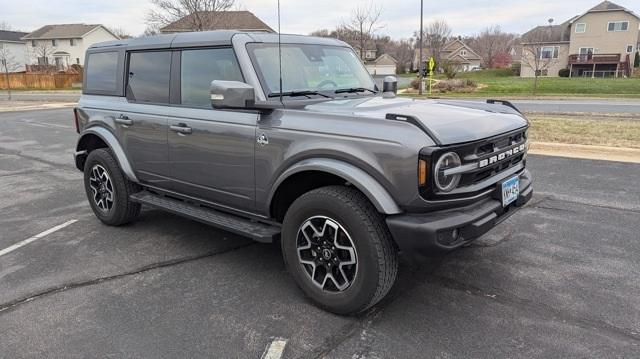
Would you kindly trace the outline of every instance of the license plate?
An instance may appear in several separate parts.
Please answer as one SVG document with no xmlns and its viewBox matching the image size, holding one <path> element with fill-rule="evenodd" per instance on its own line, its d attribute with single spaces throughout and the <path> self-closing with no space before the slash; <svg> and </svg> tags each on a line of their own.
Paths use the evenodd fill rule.
<svg viewBox="0 0 640 359">
<path fill-rule="evenodd" d="M 519 178 L 520 177 L 516 176 L 502 183 L 502 199 L 503 207 L 506 207 L 517 199 L 519 195 Z"/>
</svg>

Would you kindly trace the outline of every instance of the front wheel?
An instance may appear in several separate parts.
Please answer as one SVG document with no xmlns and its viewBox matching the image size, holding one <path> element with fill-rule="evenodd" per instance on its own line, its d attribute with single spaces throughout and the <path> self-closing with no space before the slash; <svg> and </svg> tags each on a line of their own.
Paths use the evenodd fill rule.
<svg viewBox="0 0 640 359">
<path fill-rule="evenodd" d="M 313 190 L 303 195 L 292 204 L 285 217 L 282 230 L 282 249 L 287 269 L 304 292 L 321 307 L 338 314 L 352 314 L 362 312 L 379 302 L 389 291 L 395 282 L 398 266 L 397 251 L 383 218 L 362 193 L 352 188 L 341 186 L 332 186 Z"/>
</svg>

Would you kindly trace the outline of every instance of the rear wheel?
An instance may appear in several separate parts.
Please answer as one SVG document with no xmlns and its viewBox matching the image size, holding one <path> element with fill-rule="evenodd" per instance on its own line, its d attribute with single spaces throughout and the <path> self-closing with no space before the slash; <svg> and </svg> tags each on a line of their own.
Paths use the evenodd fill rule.
<svg viewBox="0 0 640 359">
<path fill-rule="evenodd" d="M 106 149 L 98 149 L 93 151 L 89 154 L 85 163 L 84 172 L 84 181 L 86 193 L 93 212 L 102 222 L 108 225 L 116 226 L 128 223 L 138 217 L 141 209 L 140 204 L 129 201 L 129 195 L 140 190 L 139 186 L 129 180 L 125 177 L 110 150 Z"/>
<path fill-rule="evenodd" d="M 395 281 L 398 265 L 397 252 L 383 218 L 362 193 L 352 188 L 341 186 L 332 186 L 314 190 L 303 195 L 292 204 L 285 217 L 282 232 L 282 248 L 287 268 L 297 283 L 306 294 L 321 307 L 338 314 L 351 314 L 364 311 L 377 303 L 388 293 Z"/>
</svg>

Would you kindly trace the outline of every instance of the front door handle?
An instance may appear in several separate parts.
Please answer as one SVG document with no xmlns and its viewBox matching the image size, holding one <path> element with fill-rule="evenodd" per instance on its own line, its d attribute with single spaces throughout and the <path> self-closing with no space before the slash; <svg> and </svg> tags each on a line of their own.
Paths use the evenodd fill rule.
<svg viewBox="0 0 640 359">
<path fill-rule="evenodd" d="M 129 126 L 133 125 L 133 120 L 128 117 L 129 116 L 123 115 L 122 114 L 117 118 L 116 117 L 115 122 L 118 124 L 125 126 Z"/>
<path fill-rule="evenodd" d="M 171 125 L 169 129 L 177 133 L 183 135 L 187 135 L 192 133 L 192 128 L 183 123 L 181 123 L 177 125 Z"/>
</svg>

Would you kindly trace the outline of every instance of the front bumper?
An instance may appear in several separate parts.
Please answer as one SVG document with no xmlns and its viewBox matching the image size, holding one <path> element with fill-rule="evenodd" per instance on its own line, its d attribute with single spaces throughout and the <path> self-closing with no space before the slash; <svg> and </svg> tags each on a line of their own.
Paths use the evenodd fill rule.
<svg viewBox="0 0 640 359">
<path fill-rule="evenodd" d="M 427 213 L 394 215 L 387 217 L 386 221 L 393 237 L 402 252 L 408 256 L 429 257 L 441 255 L 458 248 L 478 238 L 507 218 L 530 200 L 533 194 L 530 173 L 526 169 L 520 174 L 521 180 L 520 195 L 515 202 L 504 208 L 500 200 L 492 198 L 487 198 L 468 206 Z"/>
</svg>

